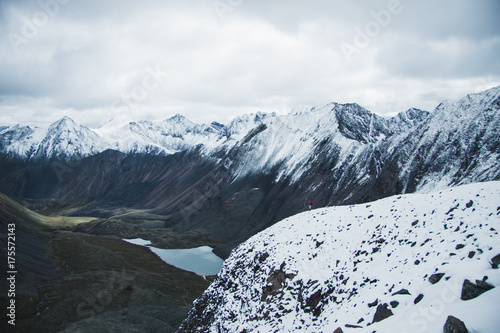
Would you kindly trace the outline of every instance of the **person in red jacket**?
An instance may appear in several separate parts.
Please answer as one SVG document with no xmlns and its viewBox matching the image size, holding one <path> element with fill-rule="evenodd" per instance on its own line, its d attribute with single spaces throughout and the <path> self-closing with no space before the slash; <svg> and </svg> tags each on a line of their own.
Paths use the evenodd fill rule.
<svg viewBox="0 0 500 333">
<path fill-rule="evenodd" d="M 306 201 L 307 205 L 308 203 L 309 210 L 311 210 L 313 202 L 312 200 L 310 201 Z"/>
</svg>

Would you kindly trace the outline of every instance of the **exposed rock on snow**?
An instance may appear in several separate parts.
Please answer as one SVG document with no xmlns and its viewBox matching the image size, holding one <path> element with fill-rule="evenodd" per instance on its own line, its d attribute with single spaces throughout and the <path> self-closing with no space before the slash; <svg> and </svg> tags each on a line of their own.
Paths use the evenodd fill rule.
<svg viewBox="0 0 500 333">
<path fill-rule="evenodd" d="M 180 332 L 332 332 L 339 328 L 344 332 L 440 332 L 447 317 L 451 314 L 465 321 L 470 330 L 487 333 L 496 333 L 500 320 L 496 312 L 500 304 L 500 288 L 488 289 L 487 285 L 500 286 L 500 272 L 491 267 L 490 262 L 500 249 L 500 236 L 493 230 L 500 222 L 500 217 L 496 214 L 500 192 L 500 181 L 462 186 L 428 194 L 413 194 L 386 198 L 366 205 L 342 206 L 314 210 L 285 219 L 251 238 L 234 250 L 213 284 L 196 302 L 188 318 L 181 327 Z M 461 298 L 463 280 L 474 281 L 477 276 L 486 276 L 487 280 L 476 280 L 475 288 L 482 289 L 482 294 L 465 302 Z M 468 255 L 472 249 L 478 254 L 471 259 Z M 368 323 L 362 318 L 373 318 L 373 323 Z M 377 309 L 371 306 L 375 299 L 378 303 Z M 414 264 L 415 259 L 420 261 L 419 265 Z M 474 205 L 467 205 L 473 199 Z"/>
<path fill-rule="evenodd" d="M 479 296 L 485 292 L 494 288 L 495 287 L 486 282 L 481 280 L 476 280 L 476 284 L 473 283 L 466 279 L 464 282 L 462 289 L 461 298 L 463 300 L 470 300 L 475 298 Z"/>
<path fill-rule="evenodd" d="M 459 319 L 452 316 L 448 316 L 444 328 L 444 333 L 468 333 L 468 331 L 464 323 Z"/>
<path fill-rule="evenodd" d="M 500 263 L 500 254 L 496 255 L 496 256 L 492 258 L 492 263 L 491 261 L 492 268 L 497 269 L 499 267 Z"/>
<path fill-rule="evenodd" d="M 437 273 L 432 275 L 431 275 L 429 279 L 429 281 L 431 284 L 435 284 L 439 282 L 445 274 L 443 273 Z"/>
</svg>

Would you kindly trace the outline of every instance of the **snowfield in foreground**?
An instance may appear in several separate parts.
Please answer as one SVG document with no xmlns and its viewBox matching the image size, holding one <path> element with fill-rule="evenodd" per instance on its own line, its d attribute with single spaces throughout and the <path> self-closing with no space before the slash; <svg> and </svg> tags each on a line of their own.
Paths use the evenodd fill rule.
<svg viewBox="0 0 500 333">
<path fill-rule="evenodd" d="M 500 331 L 500 269 L 496 268 L 500 260 L 500 182 L 489 182 L 462 186 L 428 194 L 412 194 L 391 197 L 367 204 L 326 208 L 305 212 L 282 221 L 251 238 L 233 251 L 214 283 L 196 302 L 180 332 L 376 332 L 380 333 L 441 332 L 449 315 L 462 320 L 469 331 L 495 333 Z"/>
</svg>

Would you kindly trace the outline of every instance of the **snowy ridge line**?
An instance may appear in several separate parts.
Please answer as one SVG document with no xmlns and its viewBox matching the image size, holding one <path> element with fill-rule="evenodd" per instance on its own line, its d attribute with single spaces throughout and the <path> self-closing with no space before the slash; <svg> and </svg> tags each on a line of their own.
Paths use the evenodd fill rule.
<svg viewBox="0 0 500 333">
<path fill-rule="evenodd" d="M 500 181 L 467 185 L 427 194 L 411 194 L 391 197 L 367 204 L 318 209 L 288 218 L 254 236 L 234 250 L 215 281 L 195 303 L 188 318 L 181 327 L 180 332 L 333 332 L 339 328 L 344 332 L 381 332 L 385 333 L 442 332 L 448 316 L 453 316 L 463 321 L 470 332 L 496 333 L 500 323 L 497 311 L 500 305 L 500 272 L 491 261 L 500 262 Z M 484 287 L 479 295 L 464 296 L 465 284 Z"/>
<path fill-rule="evenodd" d="M 319 184 L 318 192 L 333 194 L 327 199 L 329 204 L 366 201 L 366 195 L 375 200 L 375 195 L 342 189 L 373 188 L 372 193 L 381 193 L 379 197 L 397 193 L 428 192 L 438 188 L 500 179 L 500 143 L 500 86 L 477 94 L 471 94 L 456 102 L 442 102 L 432 113 L 416 109 L 410 109 L 390 119 L 383 118 L 354 103 L 345 104 L 331 103 L 321 108 L 304 106 L 295 108 L 289 115 L 259 113 L 239 116 L 227 125 L 215 123 L 208 125 L 194 124 L 180 114 L 161 122 L 115 120 L 94 131 L 66 117 L 52 125 L 46 133 L 42 129 L 17 126 L 0 131 L 0 153 L 32 159 L 48 160 L 52 159 L 75 160 L 111 149 L 129 153 L 168 155 L 192 149 L 203 158 L 221 164 L 233 181 L 254 175 L 271 175 L 276 183 L 284 181 L 294 184 L 305 182 L 310 189 Z"/>
<path fill-rule="evenodd" d="M 411 126 L 412 120 L 407 117 L 419 118 L 419 114 L 425 111 L 411 109 L 389 120 L 375 115 L 355 103 L 347 104 L 331 103 L 321 108 L 302 106 L 296 107 L 287 115 L 260 112 L 239 116 L 226 125 L 215 122 L 208 124 L 195 124 L 179 114 L 160 122 L 143 121 L 135 121 L 118 116 L 99 128 L 92 129 L 77 123 L 69 117 L 65 117 L 55 122 L 47 129 L 18 125 L 10 127 L 0 127 L 0 152 L 14 154 L 21 157 L 49 159 L 54 157 L 79 158 L 96 154 L 108 149 L 113 149 L 126 153 L 171 154 L 202 145 L 207 153 L 222 149 L 227 150 L 234 147 L 252 131 L 261 125 L 274 126 L 281 130 L 286 130 L 277 139 L 289 136 L 295 143 L 297 134 L 304 134 L 308 137 L 297 138 L 303 140 L 333 133 L 338 129 L 335 125 L 338 117 L 345 122 L 352 118 L 353 122 L 345 134 L 352 139 L 375 141 L 386 137 L 388 133 L 401 132 L 403 127 Z M 356 125 L 366 126 L 364 117 L 370 119 L 370 134 L 366 137 L 357 135 Z M 378 125 L 377 132 L 383 129 L 384 135 L 372 139 L 372 121 L 376 116 Z M 326 120 L 330 122 L 331 128 L 328 128 Z M 294 144 L 300 144 L 300 140 Z"/>
</svg>

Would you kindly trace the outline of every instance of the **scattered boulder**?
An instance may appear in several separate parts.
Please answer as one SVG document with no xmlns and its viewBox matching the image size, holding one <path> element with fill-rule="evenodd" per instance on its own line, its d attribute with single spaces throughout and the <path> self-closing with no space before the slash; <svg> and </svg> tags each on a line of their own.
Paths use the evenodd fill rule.
<svg viewBox="0 0 500 333">
<path fill-rule="evenodd" d="M 379 305 L 378 306 L 376 312 L 373 319 L 373 323 L 382 321 L 383 320 L 393 315 L 393 312 L 389 309 L 387 304 L 381 304 Z"/>
<path fill-rule="evenodd" d="M 415 298 L 414 303 L 414 304 L 418 304 L 424 297 L 424 295 L 422 294 L 420 294 Z"/>
<path fill-rule="evenodd" d="M 429 281 L 431 284 L 435 284 L 439 282 L 445 274 L 443 273 L 437 273 L 435 274 L 434 274 L 429 277 Z"/>
<path fill-rule="evenodd" d="M 333 333 L 343 333 L 343 331 L 340 327 L 336 329 Z"/>
<path fill-rule="evenodd" d="M 346 324 L 345 327 L 348 328 L 363 328 L 362 326 L 354 325 L 350 324 Z"/>
<path fill-rule="evenodd" d="M 293 274 L 287 274 L 282 270 L 284 267 L 283 264 L 280 270 L 276 270 L 267 278 L 268 285 L 263 288 L 263 291 L 261 301 L 267 301 L 268 296 L 275 295 L 282 289 L 287 279 L 292 279 L 296 276 Z"/>
<path fill-rule="evenodd" d="M 496 255 L 496 256 L 492 258 L 492 260 L 491 264 L 493 269 L 498 269 L 498 268 L 500 265 L 500 254 Z"/>
<path fill-rule="evenodd" d="M 318 306 L 323 297 L 321 290 L 318 290 L 310 297 L 306 300 L 306 307 L 305 312 L 313 311 L 313 314 L 318 317 L 321 312 Z"/>
<path fill-rule="evenodd" d="M 475 284 L 470 281 L 466 279 L 463 284 L 461 295 L 461 299 L 464 300 L 469 300 L 474 299 L 485 292 L 494 288 L 495 287 L 489 284 L 484 281 L 476 280 L 476 284 Z"/>
<path fill-rule="evenodd" d="M 392 308 L 396 308 L 399 304 L 399 302 L 397 301 L 391 301 L 390 304 Z"/>
<path fill-rule="evenodd" d="M 374 307 L 378 305 L 378 300 L 377 298 L 374 302 L 370 303 L 368 303 L 368 307 L 370 308 Z"/>
<path fill-rule="evenodd" d="M 494 286 L 484 281 L 487 281 L 485 280 L 476 280 L 476 285 L 480 288 L 486 291 L 490 290 L 494 288 Z"/>
<path fill-rule="evenodd" d="M 402 289 L 392 294 L 392 296 L 399 295 L 411 295 L 409 291 L 406 289 Z"/>
<path fill-rule="evenodd" d="M 446 333 L 468 333 L 468 331 L 464 323 L 464 322 L 457 318 L 449 315 L 444 326 L 444 328 L 443 332 Z"/>
</svg>

